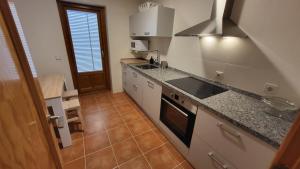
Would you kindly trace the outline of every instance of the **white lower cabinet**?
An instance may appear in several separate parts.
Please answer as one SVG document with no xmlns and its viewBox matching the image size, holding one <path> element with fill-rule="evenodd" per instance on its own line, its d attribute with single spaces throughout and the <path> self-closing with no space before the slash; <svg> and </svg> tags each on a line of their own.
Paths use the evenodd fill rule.
<svg viewBox="0 0 300 169">
<path fill-rule="evenodd" d="M 124 90 L 128 93 L 153 121 L 158 124 L 159 120 L 160 112 L 160 107 L 162 90 L 162 86 L 151 80 L 145 76 L 139 73 L 135 70 L 131 68 L 126 65 L 123 65 L 122 69 L 123 75 L 123 86 Z"/>
<path fill-rule="evenodd" d="M 143 80 L 142 75 L 138 73 L 134 70 L 132 68 L 128 68 L 127 70 L 127 74 L 128 78 L 126 82 L 126 85 L 128 85 L 128 93 L 136 102 L 139 106 L 142 106 L 142 99 L 143 87 L 142 83 L 143 85 L 142 80 Z"/>
<path fill-rule="evenodd" d="M 197 153 L 201 154 L 204 153 L 201 147 L 199 140 L 201 140 L 208 145 L 218 153 L 218 157 L 225 159 L 231 163 L 235 168 L 240 169 L 265 169 L 269 168 L 274 157 L 276 151 L 274 148 L 242 130 L 236 127 L 224 120 L 220 118 L 209 112 L 198 109 L 192 141 L 191 148 L 190 147 L 189 157 L 191 161 L 197 168 L 202 169 L 202 167 L 198 167 L 200 162 L 197 162 Z M 205 152 L 207 154 L 209 152 Z"/>
<path fill-rule="evenodd" d="M 188 159 L 193 166 L 197 169 L 238 169 L 234 167 L 219 154 L 214 150 L 207 144 L 201 140 L 202 139 L 195 137 L 197 138 L 193 138 L 190 149 L 188 155 Z"/>
<path fill-rule="evenodd" d="M 178 148 L 196 169 L 268 169 L 276 153 L 276 149 L 265 143 L 255 137 L 236 127 L 230 123 L 218 117 L 212 113 L 202 109 L 199 106 L 197 114 L 190 148 L 182 148 L 185 146 L 176 146 Z M 139 105 L 152 120 L 166 132 L 171 140 L 175 140 L 175 145 L 180 145 L 180 141 L 176 144 L 177 139 L 175 135 L 165 127 L 161 125 L 164 125 L 159 121 L 160 113 L 162 86 L 151 80 L 144 75 L 139 73 L 126 65 L 123 68 L 123 88 Z"/>
<path fill-rule="evenodd" d="M 158 124 L 160 116 L 161 97 L 162 89 L 161 85 L 158 84 L 145 77 L 143 77 L 143 100 L 142 98 L 143 102 L 142 107 L 144 110 L 152 120 Z"/>
<path fill-rule="evenodd" d="M 129 86 L 128 81 L 129 83 L 128 76 L 128 66 L 126 64 L 122 64 L 122 82 L 123 88 L 128 94 Z"/>
</svg>

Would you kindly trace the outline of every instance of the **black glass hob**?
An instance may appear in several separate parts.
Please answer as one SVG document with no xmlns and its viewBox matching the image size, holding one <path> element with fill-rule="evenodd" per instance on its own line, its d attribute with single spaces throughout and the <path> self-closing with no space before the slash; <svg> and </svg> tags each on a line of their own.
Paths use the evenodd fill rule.
<svg viewBox="0 0 300 169">
<path fill-rule="evenodd" d="M 198 98 L 201 99 L 207 98 L 211 96 L 219 94 L 223 92 L 227 91 L 227 89 L 214 85 L 198 79 L 191 77 L 186 77 L 184 78 L 177 79 L 166 81 L 166 82 Z"/>
</svg>

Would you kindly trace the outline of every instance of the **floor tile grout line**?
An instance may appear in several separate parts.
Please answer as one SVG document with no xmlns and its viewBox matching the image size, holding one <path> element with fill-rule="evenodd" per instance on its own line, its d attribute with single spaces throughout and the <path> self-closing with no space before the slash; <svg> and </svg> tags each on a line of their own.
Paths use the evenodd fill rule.
<svg viewBox="0 0 300 169">
<path fill-rule="evenodd" d="M 149 152 L 159 148 L 166 144 L 167 144 L 168 140 L 164 142 L 163 140 L 159 138 L 158 134 L 154 133 L 163 144 L 146 152 L 143 154 L 149 153 Z M 182 162 L 178 161 L 175 157 L 172 157 L 172 154 L 169 149 L 168 152 L 169 157 L 175 161 L 176 161 L 180 164 L 179 165 L 185 161 L 184 159 Z M 150 130 L 154 132 L 155 127 L 158 128 L 157 127 L 154 123 L 153 125 L 155 126 L 154 128 L 150 128 L 152 129 Z M 150 120 L 148 116 L 146 115 L 147 120 Z M 178 166 L 177 164 L 174 168 Z M 142 119 L 146 120 L 143 118 L 142 118 Z M 143 111 L 142 113 L 144 113 Z M 145 131 L 144 133 L 146 133 Z M 172 144 L 171 146 L 173 146 Z"/>
<path fill-rule="evenodd" d="M 133 140 L 137 146 L 142 155 L 148 164 L 150 168 L 151 169 L 152 169 L 152 167 L 150 163 L 141 149 L 136 140 L 131 132 L 131 130 L 130 132 L 133 138 Z M 130 130 L 129 127 L 128 128 L 127 124 L 124 124 L 127 126 L 128 130 Z"/>
<path fill-rule="evenodd" d="M 155 150 L 165 145 L 167 142 L 164 143 L 158 136 L 154 133 L 158 139 L 162 142 L 162 145 L 161 145 L 146 152 L 144 154 L 143 150 L 142 152 L 136 140 L 134 135 L 132 133 L 127 124 L 127 122 L 122 119 L 127 127 L 131 133 L 134 140 L 141 152 L 148 164 L 152 169 L 152 167 L 145 156 L 145 154 L 150 152 L 151 151 Z M 168 150 L 167 149 L 169 157 L 175 161 L 179 162 L 180 163 L 176 158 L 175 160 L 173 156 L 172 158 L 172 153 Z M 148 132 L 153 131 L 151 127 L 151 130 Z M 118 109 L 117 111 L 120 113 Z M 177 166 L 178 165 L 174 166 L 177 167 Z M 148 118 L 147 116 L 146 118 Z M 143 120 L 143 117 L 142 118 Z"/>
<path fill-rule="evenodd" d="M 141 154 L 127 161 L 120 164 L 119 167 L 121 167 L 125 165 L 125 164 L 130 162 L 133 161 L 138 158 L 143 157 L 143 155 Z"/>
<path fill-rule="evenodd" d="M 178 167 L 185 162 L 183 161 L 179 163 L 179 164 L 172 168 L 172 169 L 176 169 Z"/>
<path fill-rule="evenodd" d="M 95 151 L 88 154 L 86 154 L 86 156 L 90 156 L 99 152 L 103 150 L 111 147 L 111 145 L 107 146 L 98 150 Z"/>
<path fill-rule="evenodd" d="M 132 138 L 140 152 L 142 156 L 143 156 L 147 163 L 150 167 L 150 169 L 152 169 L 151 165 L 150 164 L 147 159 L 143 153 L 143 152 L 137 143 L 137 142 L 134 138 L 134 136 L 131 131 L 126 122 L 124 119 L 120 119 L 122 120 L 129 131 Z M 117 108 L 117 112 L 119 113 L 119 116 L 121 114 L 119 110 Z M 129 159 L 128 161 L 130 161 Z"/>
<path fill-rule="evenodd" d="M 117 112 L 123 123 L 122 125 L 126 125 L 124 126 L 129 130 L 131 137 L 128 138 L 119 142 L 118 143 L 120 143 L 129 139 L 133 139 L 133 140 L 137 146 L 137 147 L 141 153 L 141 155 L 140 155 L 120 164 L 118 163 L 115 152 L 114 151 L 113 145 L 110 139 L 110 137 L 108 131 L 112 130 L 120 126 L 118 126 L 110 128 L 104 127 L 104 132 L 106 133 L 110 143 L 110 146 L 101 149 L 92 153 L 86 155 L 85 152 L 84 152 L 85 165 L 85 169 L 86 169 L 86 156 L 96 153 L 104 149 L 111 147 L 114 155 L 115 160 L 117 164 L 118 165 L 114 168 L 118 168 L 131 161 L 142 156 L 146 161 L 150 168 L 152 168 L 152 167 L 145 155 L 146 154 L 167 144 L 169 141 L 168 139 L 164 139 L 159 136 L 159 133 L 156 132 L 157 127 L 156 124 L 151 125 L 147 120 L 150 120 L 148 116 L 138 107 L 137 107 L 136 103 L 131 101 L 129 97 L 127 95 L 123 95 L 125 96 L 124 99 L 122 94 L 121 97 L 125 100 L 117 104 L 116 105 L 110 97 L 109 103 L 110 102 L 111 103 L 109 106 L 105 105 L 104 108 L 98 105 L 96 106 L 99 111 L 107 110 L 111 107 L 112 108 Z M 129 104 L 128 105 L 132 106 L 132 108 L 138 112 L 138 114 L 139 118 L 133 120 L 141 121 L 143 120 L 150 128 L 150 129 L 135 135 L 133 133 L 129 127 L 129 125 L 128 127 L 129 122 L 122 118 L 120 110 L 117 108 L 125 104 Z M 152 131 L 162 144 L 160 145 L 161 146 L 155 147 L 145 152 L 142 151 L 135 137 L 139 136 Z M 180 163 L 173 168 L 175 168 L 181 165 L 185 160 L 184 159 L 181 163 L 179 160 L 178 161 L 171 151 L 168 148 L 167 153 L 168 151 L 168 157 L 169 155 L 172 160 L 179 162 Z M 87 136 L 87 137 L 98 134 L 97 133 L 97 132 L 91 135 Z M 96 98 L 93 98 L 97 104 L 98 103 L 100 102 L 97 102 Z M 84 146 L 84 151 L 85 151 L 85 144 Z M 159 128 L 158 131 L 160 132 Z"/>
<path fill-rule="evenodd" d="M 86 157 L 85 143 L 85 138 L 82 132 L 83 142 L 83 147 L 84 159 L 84 163 L 85 169 L 87 168 Z"/>
<path fill-rule="evenodd" d="M 110 137 L 108 133 L 108 131 L 106 131 L 106 133 L 108 137 L 109 142 L 111 146 L 114 158 L 116 162 L 117 166 L 115 167 L 113 168 L 117 168 L 116 167 L 119 168 L 119 164 L 116 156 L 114 148 L 110 139 Z"/>
<path fill-rule="evenodd" d="M 133 140 L 137 146 L 137 147 L 139 150 L 141 154 L 144 158 L 148 165 L 149 165 L 150 169 L 152 169 L 152 167 L 150 163 L 141 149 L 136 140 L 134 137 L 134 136 L 127 124 L 124 119 L 122 119 L 130 133 L 132 138 L 133 138 Z M 117 111 L 120 113 L 118 109 Z"/>
</svg>

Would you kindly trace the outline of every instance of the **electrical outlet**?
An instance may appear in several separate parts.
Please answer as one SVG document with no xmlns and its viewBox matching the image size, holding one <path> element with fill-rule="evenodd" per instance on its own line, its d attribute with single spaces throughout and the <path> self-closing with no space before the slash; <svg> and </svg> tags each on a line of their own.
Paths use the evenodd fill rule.
<svg viewBox="0 0 300 169">
<path fill-rule="evenodd" d="M 267 94 L 276 94 L 278 90 L 279 86 L 277 84 L 271 83 L 265 83 L 264 88 L 264 92 Z"/>
</svg>

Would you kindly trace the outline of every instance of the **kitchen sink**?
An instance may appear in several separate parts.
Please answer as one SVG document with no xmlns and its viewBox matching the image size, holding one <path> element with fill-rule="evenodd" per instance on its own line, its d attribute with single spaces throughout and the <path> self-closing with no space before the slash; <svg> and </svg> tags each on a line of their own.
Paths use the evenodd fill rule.
<svg viewBox="0 0 300 169">
<path fill-rule="evenodd" d="M 151 64 L 143 64 L 145 65 L 141 65 L 135 66 L 142 69 L 154 69 L 158 68 L 158 67 Z"/>
</svg>

